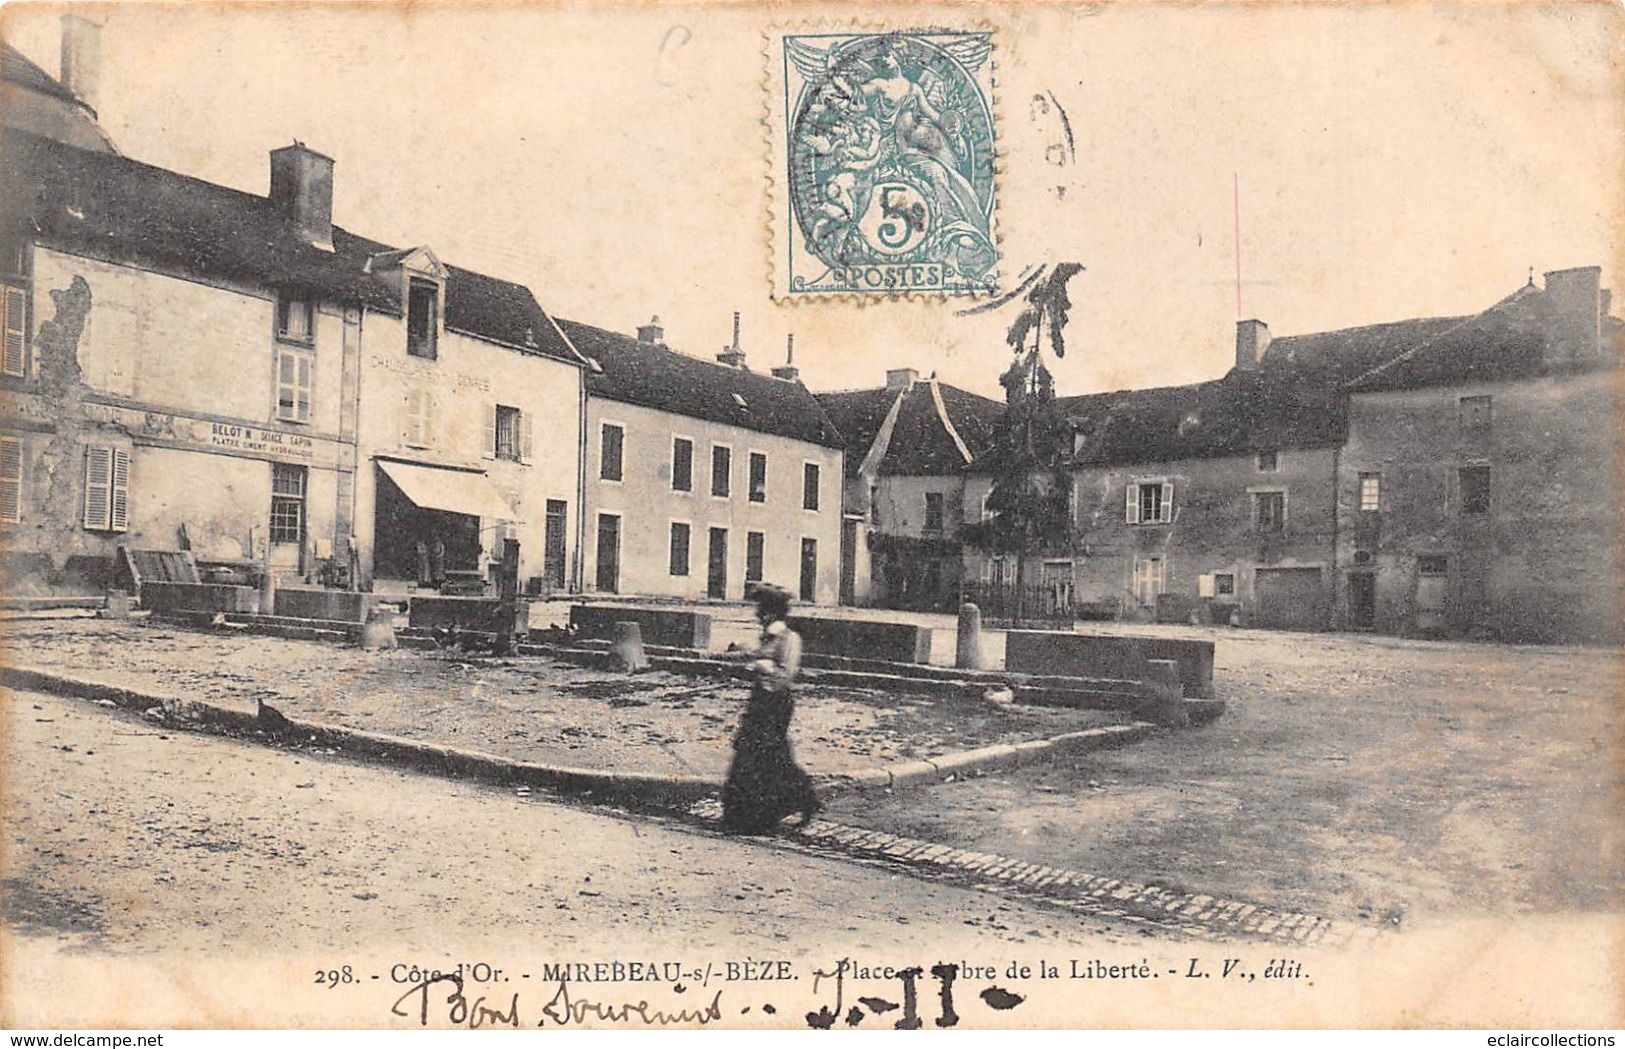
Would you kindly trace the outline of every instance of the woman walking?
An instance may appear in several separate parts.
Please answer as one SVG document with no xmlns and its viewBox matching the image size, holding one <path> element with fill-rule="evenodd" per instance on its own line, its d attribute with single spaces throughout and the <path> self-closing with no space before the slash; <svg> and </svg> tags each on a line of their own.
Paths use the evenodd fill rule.
<svg viewBox="0 0 1625 1049">
<path fill-rule="evenodd" d="M 787 624 L 790 599 L 787 590 L 767 585 L 756 590 L 757 618 L 763 627 L 752 667 L 754 678 L 751 696 L 734 739 L 734 755 L 723 790 L 723 827 L 734 833 L 760 834 L 772 831 L 785 816 L 800 812 L 803 827 L 821 808 L 808 775 L 795 763 L 787 735 L 793 711 L 793 685 L 801 659 L 801 639 Z"/>
</svg>

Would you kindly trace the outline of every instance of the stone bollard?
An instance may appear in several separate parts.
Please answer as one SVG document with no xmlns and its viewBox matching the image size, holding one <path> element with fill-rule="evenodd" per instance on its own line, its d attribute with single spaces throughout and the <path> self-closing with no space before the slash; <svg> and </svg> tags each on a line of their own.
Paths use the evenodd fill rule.
<svg viewBox="0 0 1625 1049">
<path fill-rule="evenodd" d="M 629 673 L 634 673 L 648 669 L 649 665 L 643 647 L 640 624 L 634 621 L 616 621 L 613 626 L 612 640 L 609 654 L 611 664 Z"/>
<path fill-rule="evenodd" d="M 102 613 L 103 618 L 122 620 L 130 618 L 130 595 L 124 591 L 117 588 L 107 591 L 105 607 Z"/>
<path fill-rule="evenodd" d="M 955 664 L 956 668 L 980 670 L 985 668 L 985 661 L 981 642 L 981 617 L 979 607 L 972 603 L 965 603 L 959 607 L 957 631 Z"/>
<path fill-rule="evenodd" d="M 392 650 L 398 647 L 393 621 L 394 615 L 378 606 L 368 610 L 361 632 L 361 647 L 366 650 Z"/>
<path fill-rule="evenodd" d="M 1189 725 L 1189 715 L 1184 703 L 1183 690 L 1177 662 L 1173 660 L 1146 659 L 1146 677 L 1142 682 L 1148 693 L 1136 711 L 1138 715 L 1165 727 L 1183 728 Z"/>
</svg>

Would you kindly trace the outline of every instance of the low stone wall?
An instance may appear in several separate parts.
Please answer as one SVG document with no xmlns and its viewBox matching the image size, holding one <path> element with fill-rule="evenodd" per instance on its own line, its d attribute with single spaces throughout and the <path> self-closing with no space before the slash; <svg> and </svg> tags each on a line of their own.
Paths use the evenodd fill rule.
<svg viewBox="0 0 1625 1049">
<path fill-rule="evenodd" d="M 902 663 L 929 663 L 933 631 L 929 628 L 906 624 L 805 616 L 794 616 L 789 619 L 789 626 L 802 637 L 804 651 L 808 653 Z"/>
<path fill-rule="evenodd" d="M 1213 695 L 1213 672 L 1214 644 L 1209 641 L 1146 637 L 1087 635 L 1064 632 L 1011 631 L 1007 632 L 1005 665 L 1007 672 L 1079 677 L 1124 679 L 1142 681 L 1148 678 L 1147 660 L 1174 660 L 1185 697 L 1207 698 Z"/>
<path fill-rule="evenodd" d="M 571 607 L 569 621 L 571 626 L 586 638 L 611 639 L 615 622 L 638 622 L 644 644 L 703 650 L 709 648 L 711 633 L 711 615 L 704 613 L 684 611 L 579 604 Z"/>
<path fill-rule="evenodd" d="M 410 627 L 427 630 L 450 627 L 460 630 L 496 634 L 500 626 L 501 602 L 496 598 L 435 595 L 416 595 L 410 598 L 408 615 Z M 529 602 L 522 600 L 515 602 L 514 614 L 514 632 L 521 636 L 528 630 Z"/>
<path fill-rule="evenodd" d="M 320 589 L 300 589 L 290 588 L 276 590 L 274 603 L 276 616 L 301 619 L 353 622 L 363 622 L 374 601 L 373 594 L 351 591 Z"/>
<path fill-rule="evenodd" d="M 166 582 L 151 581 L 141 583 L 141 607 L 160 614 L 175 612 L 236 612 L 252 613 L 258 611 L 259 593 L 256 588 L 225 584 Z"/>
</svg>

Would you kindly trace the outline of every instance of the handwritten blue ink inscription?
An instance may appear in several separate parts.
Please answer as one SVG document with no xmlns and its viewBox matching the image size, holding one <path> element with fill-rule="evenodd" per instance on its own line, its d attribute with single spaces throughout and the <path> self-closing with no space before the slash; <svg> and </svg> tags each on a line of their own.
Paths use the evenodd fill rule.
<svg viewBox="0 0 1625 1049">
<path fill-rule="evenodd" d="M 789 290 L 793 293 L 904 294 L 914 292 L 969 294 L 996 292 L 998 255 L 993 231 L 995 134 L 990 103 L 992 41 L 988 33 L 922 31 L 867 34 L 786 36 L 783 40 L 786 90 L 788 184 L 790 201 Z"/>
</svg>

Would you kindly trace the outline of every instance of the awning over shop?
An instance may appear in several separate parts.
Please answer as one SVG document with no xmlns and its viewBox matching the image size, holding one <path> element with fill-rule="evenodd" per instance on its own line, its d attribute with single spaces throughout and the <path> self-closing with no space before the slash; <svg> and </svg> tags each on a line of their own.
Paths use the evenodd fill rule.
<svg viewBox="0 0 1625 1049">
<path fill-rule="evenodd" d="M 381 460 L 377 464 L 410 501 L 421 508 L 446 511 L 497 520 L 515 520 L 515 514 L 485 474 L 465 471 Z"/>
</svg>

